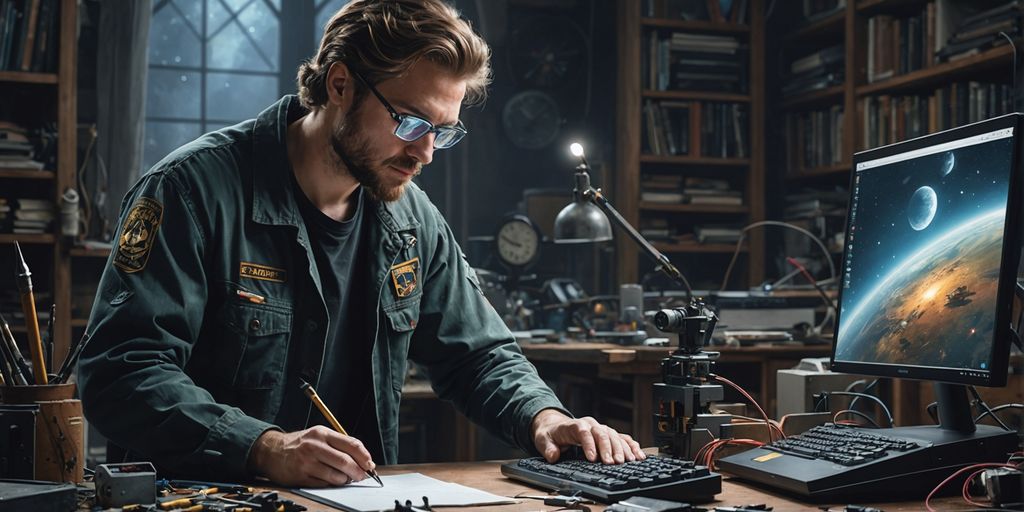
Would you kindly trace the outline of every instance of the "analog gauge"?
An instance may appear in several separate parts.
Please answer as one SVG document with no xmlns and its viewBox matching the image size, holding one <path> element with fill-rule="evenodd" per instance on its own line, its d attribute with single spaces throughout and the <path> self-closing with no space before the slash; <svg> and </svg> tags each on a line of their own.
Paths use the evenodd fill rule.
<svg viewBox="0 0 1024 512">
<path fill-rule="evenodd" d="M 503 109 L 502 116 L 502 122 L 507 136 L 518 147 L 526 149 L 541 149 L 555 140 L 560 132 L 563 122 L 557 101 L 546 93 L 536 90 L 528 90 L 519 93 L 508 100 Z"/>
<path fill-rule="evenodd" d="M 496 243 L 499 260 L 510 269 L 523 269 L 535 262 L 539 255 L 541 238 L 540 231 L 530 219 L 523 215 L 516 214 L 505 218 L 499 227 L 496 237 Z"/>
</svg>

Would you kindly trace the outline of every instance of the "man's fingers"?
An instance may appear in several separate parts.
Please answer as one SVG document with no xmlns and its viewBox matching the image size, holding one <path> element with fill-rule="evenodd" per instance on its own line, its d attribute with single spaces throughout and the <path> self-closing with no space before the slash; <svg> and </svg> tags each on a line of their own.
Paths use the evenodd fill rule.
<svg viewBox="0 0 1024 512">
<path fill-rule="evenodd" d="M 599 455 L 597 444 L 589 426 L 583 423 L 576 422 L 572 424 L 572 428 L 575 430 L 574 435 L 575 439 L 573 441 L 580 445 L 587 460 L 593 462 L 597 460 Z"/>
<path fill-rule="evenodd" d="M 339 433 L 332 431 L 325 432 L 325 438 L 326 443 L 336 450 L 340 451 L 348 455 L 362 470 L 367 471 L 374 469 L 375 465 L 372 461 L 372 457 L 361 441 L 359 439 L 349 436 L 345 436 Z"/>
<path fill-rule="evenodd" d="M 644 453 L 640 444 L 629 435 L 627 434 L 620 434 L 627 446 L 627 450 L 633 454 L 635 460 L 643 460 L 646 458 L 646 454 Z"/>
<path fill-rule="evenodd" d="M 342 486 L 360 480 L 355 478 L 347 471 L 339 469 L 323 462 L 318 462 L 313 469 L 314 473 L 309 476 L 327 482 L 329 486 Z"/>
</svg>

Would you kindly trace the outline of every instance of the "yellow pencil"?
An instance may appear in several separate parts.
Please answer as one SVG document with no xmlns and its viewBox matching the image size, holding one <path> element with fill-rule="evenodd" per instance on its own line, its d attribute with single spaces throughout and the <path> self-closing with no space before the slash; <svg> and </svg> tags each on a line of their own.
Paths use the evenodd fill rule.
<svg viewBox="0 0 1024 512">
<path fill-rule="evenodd" d="M 308 382 L 302 381 L 301 388 L 328 421 L 335 430 L 345 436 L 350 436 L 340 423 L 319 397 L 315 390 Z M 371 477 L 383 488 L 382 481 L 373 469 L 365 472 Z"/>
</svg>

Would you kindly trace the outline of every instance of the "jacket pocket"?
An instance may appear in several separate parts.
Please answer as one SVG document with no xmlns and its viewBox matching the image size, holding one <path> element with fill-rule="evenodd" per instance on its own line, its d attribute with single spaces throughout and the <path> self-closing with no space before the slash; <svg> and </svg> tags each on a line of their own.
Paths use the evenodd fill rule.
<svg viewBox="0 0 1024 512">
<path fill-rule="evenodd" d="M 281 402 L 293 316 L 291 310 L 263 305 L 240 303 L 229 303 L 223 308 L 220 321 L 229 338 L 222 341 L 227 344 L 223 353 L 228 356 L 225 366 L 230 372 L 231 405 L 237 406 L 250 416 L 268 420 L 276 414 Z"/>
</svg>

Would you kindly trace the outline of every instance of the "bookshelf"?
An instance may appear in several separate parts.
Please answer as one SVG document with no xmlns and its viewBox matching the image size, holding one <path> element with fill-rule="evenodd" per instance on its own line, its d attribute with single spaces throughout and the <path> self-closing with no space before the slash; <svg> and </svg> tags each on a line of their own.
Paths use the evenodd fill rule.
<svg viewBox="0 0 1024 512">
<path fill-rule="evenodd" d="M 823 236 L 838 241 L 845 227 L 846 199 L 839 199 L 835 191 L 849 188 L 852 153 L 938 131 L 1011 111 L 999 107 L 998 102 L 1020 94 L 1011 90 L 1013 51 L 1009 44 L 986 44 L 947 59 L 935 57 L 974 10 L 983 10 L 981 4 L 967 0 L 846 0 L 826 15 L 807 22 L 801 5 L 795 2 L 773 16 L 773 23 L 767 28 L 769 40 L 778 41 L 777 62 L 769 62 L 769 68 L 781 70 L 777 86 L 771 90 L 772 119 L 819 118 L 810 122 L 808 131 L 836 134 L 825 143 L 835 147 L 819 148 L 820 140 L 808 138 L 790 122 L 770 144 L 785 148 L 782 155 L 771 154 L 772 170 L 785 189 L 771 209 L 782 212 L 782 219 L 807 227 L 801 223 L 810 220 L 794 208 L 815 191 L 834 194 L 828 205 L 821 203 L 821 225 L 826 225 Z M 786 95 L 782 90 L 800 77 L 792 72 L 798 60 L 839 44 L 842 48 L 842 76 L 838 83 L 819 83 L 817 88 Z M 988 107 L 950 118 L 949 111 L 959 111 L 961 105 L 949 95 L 957 83 L 970 94 L 987 95 Z M 842 112 L 841 121 L 833 118 L 822 124 L 822 112 Z M 804 157 L 830 155 L 823 162 Z M 1002 2 L 993 1 L 983 8 L 994 7 Z M 834 256 L 841 257 L 838 246 Z"/>
<path fill-rule="evenodd" d="M 713 3 L 708 1 L 709 15 L 677 20 L 669 14 L 666 0 L 647 0 L 640 2 L 617 2 L 618 63 L 616 116 L 620 134 L 616 141 L 616 186 L 607 192 L 622 215 L 643 233 L 682 270 L 696 289 L 718 288 L 735 244 L 706 239 L 702 244 L 695 235 L 699 226 L 727 225 L 737 228 L 764 219 L 764 137 L 763 6 L 762 0 L 733 1 L 736 11 L 726 16 L 711 10 Z M 685 58 L 683 54 L 704 53 L 693 46 L 730 44 L 735 39 L 738 56 L 732 63 L 714 62 L 713 66 L 735 65 L 741 80 L 726 87 L 710 87 L 692 74 L 683 59 L 678 61 L 679 69 L 655 70 L 656 63 Z M 626 237 L 617 237 L 617 282 L 637 282 L 654 267 Z M 732 280 L 731 286 L 759 283 L 764 275 L 763 236 L 755 229 L 743 245 L 741 259 L 744 278 Z M 698 187 L 716 188 L 713 199 L 697 198 Z M 702 200 L 733 204 L 699 204 Z M 717 127 L 707 132 L 709 124 Z"/>
<path fill-rule="evenodd" d="M 29 61 L 24 65 L 28 70 L 11 70 L 14 66 L 8 65 L 0 73 L 0 95 L 4 98 L 2 113 L 20 124 L 38 124 L 39 120 L 54 124 L 57 143 L 54 167 L 43 170 L 23 169 L 0 166 L 0 197 L 30 197 L 49 200 L 58 206 L 63 190 L 74 187 L 77 160 L 76 133 L 77 107 L 77 0 L 45 0 L 21 4 L 23 9 L 38 9 L 40 31 L 36 40 L 41 43 L 44 37 L 53 47 L 42 46 L 33 53 L 34 64 Z M 1 271 L 0 283 L 14 287 L 12 244 L 16 241 L 21 244 L 31 270 L 35 295 L 51 296 L 56 308 L 54 339 L 54 360 L 61 361 L 68 350 L 71 338 L 71 271 L 69 251 L 72 241 L 59 235 L 59 222 L 54 222 L 46 233 L 0 233 L 0 261 L 12 263 Z M 13 320 L 12 329 L 17 333 L 25 333 L 23 322 Z M 42 29 L 44 21 L 57 32 L 47 37 Z M 40 297 L 37 307 L 40 311 L 49 310 Z"/>
</svg>

